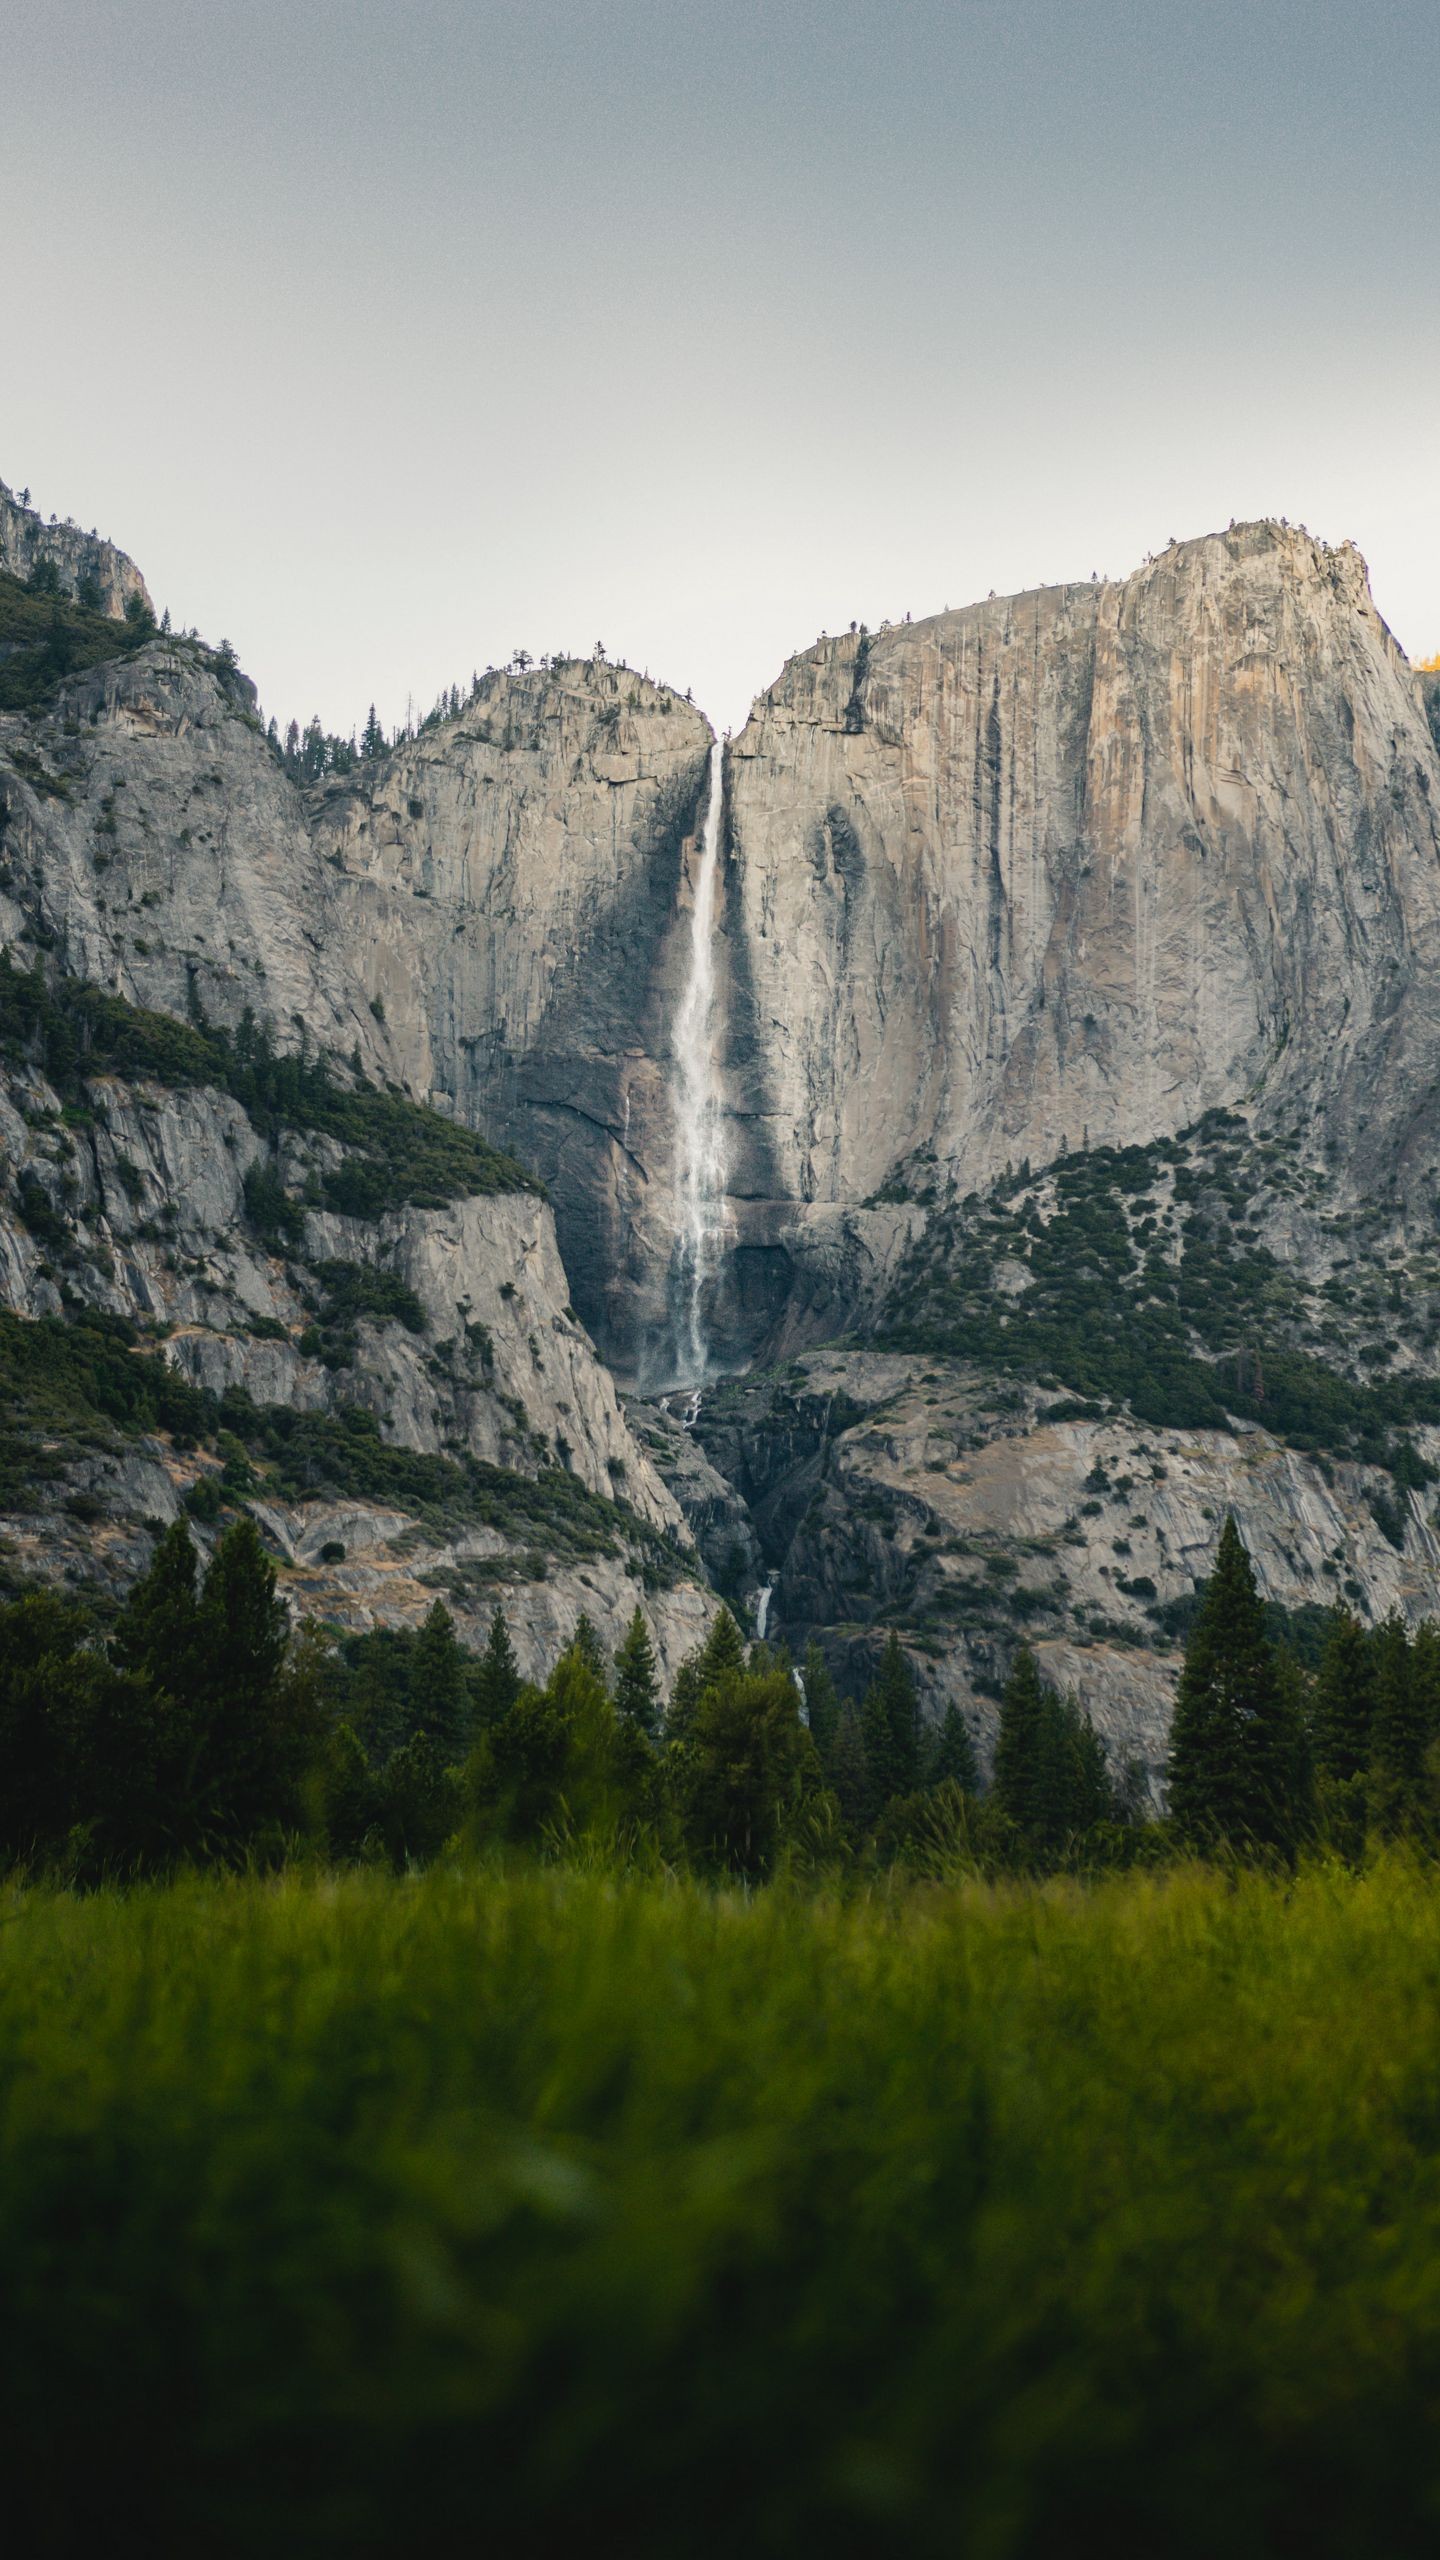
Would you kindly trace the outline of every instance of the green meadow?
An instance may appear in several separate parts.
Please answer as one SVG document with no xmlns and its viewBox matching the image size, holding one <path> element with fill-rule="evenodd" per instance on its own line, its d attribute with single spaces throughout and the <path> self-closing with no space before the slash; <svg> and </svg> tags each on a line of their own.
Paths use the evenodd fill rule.
<svg viewBox="0 0 1440 2560">
<path fill-rule="evenodd" d="M 736 1888 L 532 1864 L 195 1880 L 83 1895 L 13 1886 L 0 1899 L 0 2435 L 7 2516 L 23 2547 L 70 2550 L 139 2533 L 154 2551 L 760 2553 L 1071 2554 L 1104 2539 L 1119 2554 L 1398 2554 L 1435 2550 L 1440 2506 L 1440 1891 L 1398 1857 L 1358 1875 L 1320 1863 L 1291 1878 L 1186 1868 L 1099 1883 Z"/>
</svg>

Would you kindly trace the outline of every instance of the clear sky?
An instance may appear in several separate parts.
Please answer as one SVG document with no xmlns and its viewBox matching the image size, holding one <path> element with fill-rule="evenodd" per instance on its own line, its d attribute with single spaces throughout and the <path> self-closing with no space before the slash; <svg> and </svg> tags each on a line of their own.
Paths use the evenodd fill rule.
<svg viewBox="0 0 1440 2560">
<path fill-rule="evenodd" d="M 374 697 L 385 720 L 512 650 L 607 648 L 682 686 L 725 726 L 817 631 L 1132 565 L 1168 540 L 1267 512 L 1361 544 L 1380 606 L 1413 656 L 1440 649 L 1440 0 L 615 0 L 0 0 L 1 477 L 130 549 L 176 620 L 235 642 L 268 710 L 348 730 Z"/>
</svg>

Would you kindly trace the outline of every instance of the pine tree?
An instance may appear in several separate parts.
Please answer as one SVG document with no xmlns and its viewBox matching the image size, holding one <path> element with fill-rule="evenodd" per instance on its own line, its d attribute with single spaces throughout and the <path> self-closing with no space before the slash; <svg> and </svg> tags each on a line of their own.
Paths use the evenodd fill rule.
<svg viewBox="0 0 1440 2560">
<path fill-rule="evenodd" d="M 436 1857 L 456 1827 L 460 1810 L 459 1789 L 436 1741 L 424 1731 L 417 1731 L 392 1758 L 376 1784 L 375 1824 L 396 1867 Z"/>
<path fill-rule="evenodd" d="M 289 1615 L 276 1590 L 276 1575 L 253 1520 L 244 1515 L 232 1523 L 216 1547 L 205 1576 L 200 1598 L 201 1629 L 210 1646 L 211 1679 L 235 1701 L 258 1702 L 275 1683 L 285 1656 Z"/>
<path fill-rule="evenodd" d="M 342 1721 L 329 1740 L 322 1773 L 324 1820 L 327 1843 L 332 1854 L 343 1858 L 359 1856 L 376 1821 L 378 1809 L 377 1789 L 362 1745 L 351 1724 Z"/>
<path fill-rule="evenodd" d="M 1043 1811 L 1042 1757 L 1046 1727 L 1045 1694 L 1034 1655 L 1024 1644 L 1017 1651 L 1002 1699 L 994 1765 L 993 1792 L 997 1807 L 1026 1846 L 1035 1842 Z"/>
<path fill-rule="evenodd" d="M 728 1608 L 722 1607 L 713 1621 L 700 1656 L 702 1686 L 707 1687 L 744 1669 L 746 1654 L 745 1643 L 738 1624 Z"/>
<path fill-rule="evenodd" d="M 929 1787 L 953 1783 L 972 1795 L 978 1791 L 979 1781 L 977 1761 L 971 1731 L 953 1700 L 947 1707 L 933 1742 L 926 1775 Z"/>
<path fill-rule="evenodd" d="M 503 1609 L 497 1605 L 492 1616 L 487 1642 L 473 1677 L 475 1720 L 482 1729 L 497 1723 L 513 1706 L 521 1685 L 517 1661 Z"/>
<path fill-rule="evenodd" d="M 1392 1612 L 1377 1629 L 1371 1645 L 1374 1673 L 1371 1792 L 1379 1827 L 1390 1837 L 1405 1828 L 1417 1810 L 1429 1733 L 1427 1729 L 1427 1701 L 1414 1680 L 1408 1631 L 1398 1612 Z"/>
<path fill-rule="evenodd" d="M 853 1703 L 847 1701 L 841 1706 L 824 1764 L 827 1780 L 837 1800 L 848 1831 L 857 1839 L 868 1829 L 877 1809 L 859 1713 Z"/>
<path fill-rule="evenodd" d="M 377 717 L 376 707 L 372 701 L 363 730 L 360 751 L 361 755 L 368 759 L 378 757 L 386 752 L 386 744 L 384 730 Z"/>
<path fill-rule="evenodd" d="M 1197 1847 L 1294 1846 L 1300 1822 L 1295 1793 L 1300 1748 L 1291 1699 L 1279 1678 L 1250 1561 L 1231 1515 L 1227 1514 L 1214 1565 L 1185 1655 L 1172 1728 L 1168 1775 L 1171 1815 L 1182 1838 Z"/>
<path fill-rule="evenodd" d="M 711 1625 L 704 1643 L 683 1660 L 673 1681 L 666 1723 L 667 1737 L 678 1744 L 689 1731 L 703 1694 L 710 1688 L 736 1676 L 745 1669 L 745 1644 L 737 1623 L 727 1608 L 721 1607 Z"/>
<path fill-rule="evenodd" d="M 913 1792 L 918 1782 L 920 1755 L 920 1715 L 912 1670 L 897 1636 L 892 1630 L 886 1642 L 877 1684 L 885 1703 L 891 1729 L 896 1767 L 900 1782 L 894 1792 L 904 1794 Z"/>
<path fill-rule="evenodd" d="M 643 1613 L 637 1605 L 615 1660 L 615 1704 L 618 1711 L 647 1735 L 654 1736 L 659 1722 L 659 1686 L 654 1649 Z"/>
<path fill-rule="evenodd" d="M 428 1613 L 416 1642 L 410 1677 L 409 1720 L 412 1732 L 427 1735 L 446 1764 L 461 1756 L 467 1740 L 464 1662 L 451 1614 L 437 1598 Z"/>
<path fill-rule="evenodd" d="M 1313 1707 L 1314 1748 L 1317 1767 L 1324 1778 L 1341 1783 L 1357 1779 L 1367 1770 L 1371 1757 L 1375 1699 L 1370 1645 L 1366 1632 L 1351 1611 L 1340 1606 L 1334 1611 L 1316 1682 Z"/>
<path fill-rule="evenodd" d="M 253 1521 L 245 1515 L 228 1527 L 213 1553 L 200 1591 L 199 1618 L 205 1665 L 187 1771 L 188 1804 L 183 1808 L 193 1845 L 208 1849 L 236 1848 L 268 1826 L 297 1817 L 297 1789 L 309 1756 L 310 1738 L 281 1680 L 288 1639 L 288 1614 L 276 1590 L 276 1576 Z"/>
<path fill-rule="evenodd" d="M 185 1522 L 177 1520 L 162 1534 L 146 1573 L 134 1584 L 116 1620 L 110 1647 L 113 1658 L 125 1669 L 144 1677 L 175 1700 L 194 1701 L 203 1665 L 195 1547 Z"/>
<path fill-rule="evenodd" d="M 812 1737 L 800 1720 L 798 1696 L 788 1670 L 771 1668 L 728 1675 L 710 1684 L 701 1694 L 675 1775 L 678 1806 L 688 1848 L 701 1861 L 754 1879 L 766 1874 L 822 1796 L 823 1780 Z"/>
<path fill-rule="evenodd" d="M 606 1666 L 604 1651 L 597 1632 L 587 1612 L 581 1611 L 568 1650 L 578 1656 L 585 1666 L 604 1686 Z"/>
<path fill-rule="evenodd" d="M 1419 1714 L 1424 1725 L 1427 1768 L 1440 1733 L 1440 1628 L 1433 1619 L 1426 1618 L 1416 1631 L 1411 1648 L 1411 1677 Z"/>
<path fill-rule="evenodd" d="M 897 1751 L 888 1702 L 877 1682 L 869 1688 L 862 1699 L 859 1711 L 859 1723 L 867 1774 L 867 1793 L 874 1815 L 878 1814 L 888 1802 L 909 1791 L 905 1785 L 903 1763 Z"/>
</svg>

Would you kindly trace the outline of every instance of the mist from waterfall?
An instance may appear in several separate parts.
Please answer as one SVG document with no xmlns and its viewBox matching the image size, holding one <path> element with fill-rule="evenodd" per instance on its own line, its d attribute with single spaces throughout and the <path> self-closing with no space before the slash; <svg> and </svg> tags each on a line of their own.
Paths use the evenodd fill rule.
<svg viewBox="0 0 1440 2560">
<path fill-rule="evenodd" d="M 694 1383 L 707 1374 L 703 1313 L 703 1293 L 722 1231 L 724 1166 L 720 1108 L 715 1066 L 715 967 L 714 940 L 724 780 L 723 745 L 717 737 L 710 750 L 706 802 L 691 919 L 689 970 L 675 1028 L 676 1185 L 678 1214 L 675 1262 L 677 1366 L 681 1377 Z"/>
</svg>

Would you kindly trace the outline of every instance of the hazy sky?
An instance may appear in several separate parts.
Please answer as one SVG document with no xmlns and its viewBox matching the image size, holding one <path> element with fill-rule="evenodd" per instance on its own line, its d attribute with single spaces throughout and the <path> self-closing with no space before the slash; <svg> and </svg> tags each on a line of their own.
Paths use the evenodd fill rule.
<svg viewBox="0 0 1440 2560">
<path fill-rule="evenodd" d="M 388 722 L 487 660 L 595 642 L 685 687 L 724 725 L 816 632 L 1053 580 L 1124 571 L 1169 538 L 1267 512 L 1361 543 L 1381 608 L 1414 656 L 1440 648 L 1440 0 L 750 0 L 0 0 L 0 227 L 5 271 L 0 476 L 123 543 L 177 620 L 234 640 L 268 710 L 349 730 L 374 696 Z"/>
</svg>

